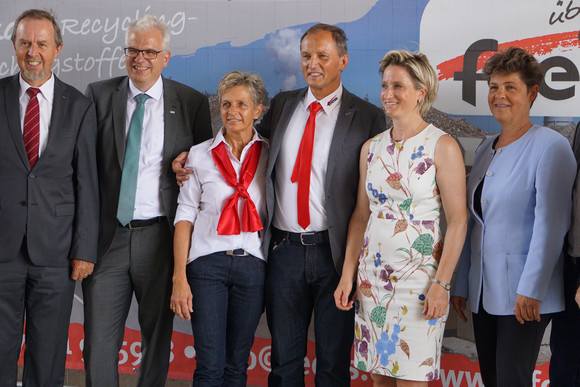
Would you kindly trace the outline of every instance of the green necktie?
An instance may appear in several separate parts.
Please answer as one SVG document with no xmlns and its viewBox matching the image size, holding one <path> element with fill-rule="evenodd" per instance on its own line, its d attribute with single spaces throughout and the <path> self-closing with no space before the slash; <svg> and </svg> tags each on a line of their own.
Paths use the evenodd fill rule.
<svg viewBox="0 0 580 387">
<path fill-rule="evenodd" d="M 131 119 L 124 158 L 118 208 L 117 213 L 117 218 L 124 227 L 133 219 L 134 212 L 140 151 L 145 105 L 145 101 L 151 97 L 144 93 L 136 96 L 137 105 Z"/>
</svg>

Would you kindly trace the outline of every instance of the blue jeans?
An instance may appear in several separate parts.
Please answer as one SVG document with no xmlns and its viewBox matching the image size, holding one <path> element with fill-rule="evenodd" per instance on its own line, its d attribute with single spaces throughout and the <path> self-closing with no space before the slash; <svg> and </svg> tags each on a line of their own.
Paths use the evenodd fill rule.
<svg viewBox="0 0 580 387">
<path fill-rule="evenodd" d="M 253 256 L 232 256 L 219 252 L 198 258 L 187 265 L 187 277 L 193 296 L 193 312 L 191 322 L 196 353 L 196 365 L 193 386 L 246 386 L 248 359 L 253 344 L 255 331 L 264 307 L 265 262 Z"/>
<path fill-rule="evenodd" d="M 551 337 L 550 343 L 552 354 L 549 370 L 551 387 L 580 387 L 580 309 L 575 301 L 575 295 L 579 284 L 580 276 L 580 260 L 575 264 L 567 257 L 565 265 L 564 279 L 565 311 L 553 315 Z"/>
<path fill-rule="evenodd" d="M 339 281 L 339 276 L 335 268 L 328 243 L 307 246 L 290 241 L 275 234 L 273 237 L 268 262 L 266 282 L 266 309 L 269 328 L 272 335 L 271 363 L 272 369 L 268 379 L 268 386 L 282 386 L 295 387 L 304 386 L 304 359 L 307 353 L 307 336 L 311 317 L 314 310 L 314 320 L 316 356 L 315 382 L 318 387 L 350 386 L 350 374 L 351 352 L 354 330 L 354 311 L 343 312 L 336 308 L 333 295 Z"/>
</svg>

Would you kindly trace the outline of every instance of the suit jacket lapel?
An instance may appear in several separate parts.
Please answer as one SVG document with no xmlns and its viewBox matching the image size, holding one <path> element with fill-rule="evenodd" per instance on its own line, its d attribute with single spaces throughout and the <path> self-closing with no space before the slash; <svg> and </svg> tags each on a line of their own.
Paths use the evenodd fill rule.
<svg viewBox="0 0 580 387">
<path fill-rule="evenodd" d="M 164 113 L 164 134 L 163 157 L 164 160 L 171 160 L 172 158 L 175 142 L 177 130 L 176 131 L 177 124 L 176 119 L 180 116 L 179 111 L 181 107 L 180 102 L 173 88 L 170 87 L 169 83 L 164 80 L 163 85 Z"/>
<path fill-rule="evenodd" d="M 29 168 L 29 163 L 24 146 L 23 138 L 23 134 L 21 126 L 19 112 L 20 112 L 19 99 L 19 93 L 20 89 L 19 80 L 19 74 L 16 74 L 10 81 L 10 86 L 4 89 L 5 93 L 4 97 L 7 120 L 8 120 L 9 131 L 13 139 L 17 151 L 21 158 L 23 163 Z"/>
<path fill-rule="evenodd" d="M 332 173 L 337 160 L 340 156 L 340 151 L 345 138 L 350 126 L 355 110 L 353 104 L 352 96 L 344 87 L 341 99 L 341 104 L 334 131 L 330 148 L 325 181 L 325 191 L 329 191 L 332 178 Z"/>
<path fill-rule="evenodd" d="M 308 89 L 304 88 L 297 93 L 287 99 L 284 103 L 284 105 L 281 110 L 281 114 L 279 120 L 275 123 L 276 127 L 274 134 L 270 140 L 271 145 L 270 146 L 269 165 L 270 167 L 268 172 L 270 175 L 273 171 L 273 167 L 280 151 L 286 130 L 299 102 L 304 98 Z"/>
<path fill-rule="evenodd" d="M 64 87 L 61 81 L 55 76 L 54 91 L 51 119 L 49 127 L 47 142 L 46 146 L 42 154 L 38 160 L 37 165 L 42 163 L 43 158 L 49 155 L 55 146 L 53 144 L 60 136 L 58 132 L 64 128 L 64 123 L 68 107 L 68 96 L 66 95 Z"/>
<path fill-rule="evenodd" d="M 117 88 L 113 93 L 112 98 L 113 124 L 113 128 L 118 159 L 119 165 L 122 169 L 124 159 L 126 135 L 126 120 L 127 102 L 129 86 L 128 85 L 128 77 L 125 77 L 119 84 Z"/>
</svg>

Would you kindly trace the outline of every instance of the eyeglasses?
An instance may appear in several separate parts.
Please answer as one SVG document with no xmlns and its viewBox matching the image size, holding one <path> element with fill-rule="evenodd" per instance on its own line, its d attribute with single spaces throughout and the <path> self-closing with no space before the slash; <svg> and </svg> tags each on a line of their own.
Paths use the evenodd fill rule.
<svg viewBox="0 0 580 387">
<path fill-rule="evenodd" d="M 133 48 L 124 48 L 124 52 L 125 56 L 131 58 L 136 58 L 141 52 L 145 59 L 150 60 L 156 59 L 159 53 L 160 53 L 166 50 L 164 50 L 158 51 L 149 49 L 143 50 L 141 50 Z"/>
</svg>

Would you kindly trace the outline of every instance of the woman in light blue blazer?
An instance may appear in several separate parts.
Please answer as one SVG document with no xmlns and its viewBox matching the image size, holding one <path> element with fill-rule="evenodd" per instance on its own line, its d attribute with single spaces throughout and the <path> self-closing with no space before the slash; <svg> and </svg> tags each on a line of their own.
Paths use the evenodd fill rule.
<svg viewBox="0 0 580 387">
<path fill-rule="evenodd" d="M 564 137 L 550 129 L 532 124 L 530 120 L 530 110 L 543 79 L 543 70 L 534 57 L 522 49 L 513 47 L 492 56 L 485 65 L 483 71 L 488 80 L 489 87 L 488 102 L 493 116 L 501 125 L 501 133 L 482 142 L 477 151 L 467 187 L 470 218 L 466 242 L 459 263 L 451 303 L 464 321 L 467 298 L 473 315 L 473 323 L 480 368 L 485 386 L 531 386 L 532 376 L 544 331 L 553 313 L 563 310 L 563 261 L 561 255 L 563 241 L 569 226 L 572 187 L 576 171 L 576 163 L 569 143 Z"/>
</svg>

